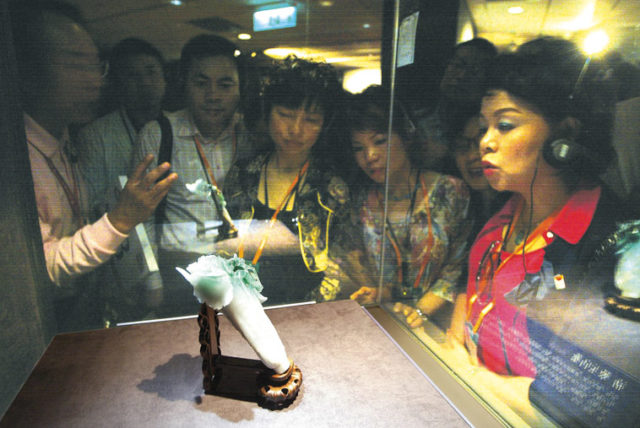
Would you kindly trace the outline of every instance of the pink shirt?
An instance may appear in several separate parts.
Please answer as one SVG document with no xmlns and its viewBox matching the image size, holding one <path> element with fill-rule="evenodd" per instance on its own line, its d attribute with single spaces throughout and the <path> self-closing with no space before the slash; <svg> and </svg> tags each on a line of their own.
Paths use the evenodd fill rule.
<svg viewBox="0 0 640 428">
<path fill-rule="evenodd" d="M 80 220 L 74 212 L 64 187 L 47 161 L 47 157 L 66 184 L 71 193 L 77 195 L 81 216 L 86 218 L 86 191 L 75 164 L 71 163 L 62 149 L 63 144 L 35 122 L 32 118 L 25 114 L 24 119 L 39 219 L 47 271 L 51 280 L 58 285 L 67 285 L 71 277 L 88 272 L 107 261 L 116 251 L 127 236 L 117 231 L 109 221 L 106 214 L 94 223 L 80 227 Z"/>
</svg>

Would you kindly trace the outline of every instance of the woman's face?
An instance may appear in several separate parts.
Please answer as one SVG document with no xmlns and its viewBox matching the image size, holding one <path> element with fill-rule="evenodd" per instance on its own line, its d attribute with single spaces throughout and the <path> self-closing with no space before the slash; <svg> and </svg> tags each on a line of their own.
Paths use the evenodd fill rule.
<svg viewBox="0 0 640 428">
<path fill-rule="evenodd" d="M 537 175 L 538 179 L 555 174 L 555 170 L 544 161 L 541 151 L 544 143 L 550 137 L 550 126 L 542 116 L 525 103 L 502 90 L 492 92 L 483 98 L 480 123 L 484 134 L 480 141 L 480 150 L 484 174 L 492 187 L 499 191 L 511 191 L 522 194 L 528 193 L 537 168 Z"/>
<path fill-rule="evenodd" d="M 272 139 L 275 144 L 276 151 L 281 155 L 300 156 L 308 155 L 311 149 L 317 141 L 321 133 L 324 122 L 324 114 L 321 109 L 316 108 L 312 106 L 308 108 L 301 107 L 297 108 L 290 108 L 279 105 L 274 105 L 271 110 L 269 120 L 269 132 Z"/>
<path fill-rule="evenodd" d="M 387 134 L 371 130 L 365 130 L 363 131 L 353 131 L 351 137 L 352 149 L 358 166 L 375 182 L 379 184 L 383 184 L 385 179 L 385 171 L 387 159 Z M 408 175 L 410 171 L 410 164 L 402 138 L 397 134 L 392 132 L 390 140 L 391 145 L 390 150 L 391 154 L 389 176 L 391 182 L 399 181 Z"/>
<path fill-rule="evenodd" d="M 454 144 L 454 153 L 455 161 L 464 181 L 475 191 L 484 191 L 490 188 L 489 183 L 485 177 L 480 155 L 479 142 L 482 135 L 478 116 L 474 116 L 468 120 L 464 127 L 463 132 L 455 137 Z"/>
</svg>

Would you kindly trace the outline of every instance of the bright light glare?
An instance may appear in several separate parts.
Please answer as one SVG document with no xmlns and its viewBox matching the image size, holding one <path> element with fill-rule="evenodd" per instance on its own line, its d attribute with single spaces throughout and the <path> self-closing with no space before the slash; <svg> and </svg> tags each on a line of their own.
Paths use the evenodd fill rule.
<svg viewBox="0 0 640 428">
<path fill-rule="evenodd" d="M 591 33 L 586 37 L 583 44 L 583 48 L 584 52 L 588 55 L 593 55 L 598 53 L 604 50 L 609 42 L 609 38 L 607 34 L 603 30 L 599 30 Z"/>
<path fill-rule="evenodd" d="M 524 10 L 522 7 L 518 6 L 513 6 L 515 7 L 511 7 L 508 9 L 508 13 L 513 14 L 520 14 L 524 12 Z"/>
<path fill-rule="evenodd" d="M 346 72 L 343 79 L 343 88 L 350 93 L 357 93 L 361 92 L 369 86 L 373 84 L 381 85 L 381 71 L 378 67 L 377 69 L 359 69 Z"/>
<path fill-rule="evenodd" d="M 246 33 L 239 33 L 237 36 L 238 39 L 243 40 L 249 40 L 253 37 L 250 34 Z"/>
<path fill-rule="evenodd" d="M 297 57 L 304 58 L 308 55 L 302 50 L 293 48 L 269 48 L 264 51 L 264 54 L 272 58 L 277 59 L 282 59 L 290 55 L 296 55 Z"/>
<path fill-rule="evenodd" d="M 170 4 L 174 5 L 175 6 L 181 6 L 183 2 L 180 0 L 170 0 Z"/>
</svg>

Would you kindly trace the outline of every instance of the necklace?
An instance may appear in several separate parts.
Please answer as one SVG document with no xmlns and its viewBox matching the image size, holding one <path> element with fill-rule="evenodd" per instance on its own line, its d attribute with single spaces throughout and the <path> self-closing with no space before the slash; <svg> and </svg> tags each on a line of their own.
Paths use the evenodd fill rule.
<svg viewBox="0 0 640 428">
<path fill-rule="evenodd" d="M 412 190 L 411 181 L 411 170 L 410 170 L 406 181 L 407 191 L 406 193 L 399 195 L 388 195 L 388 199 L 396 202 L 405 200 L 411 198 L 415 199 L 416 189 L 417 191 L 418 179 L 416 175 L 416 179 L 415 184 Z"/>
</svg>

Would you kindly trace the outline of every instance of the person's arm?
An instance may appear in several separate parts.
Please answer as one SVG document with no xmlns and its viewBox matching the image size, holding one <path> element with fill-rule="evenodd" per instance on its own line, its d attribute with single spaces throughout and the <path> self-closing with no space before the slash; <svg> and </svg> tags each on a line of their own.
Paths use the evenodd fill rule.
<svg viewBox="0 0 640 428">
<path fill-rule="evenodd" d="M 149 154 L 137 167 L 130 177 L 118 200 L 115 208 L 94 223 L 82 227 L 71 236 L 58 239 L 51 234 L 51 225 L 40 215 L 40 221 L 46 265 L 50 279 L 57 284 L 62 284 L 68 278 L 88 272 L 107 261 L 117 250 L 119 246 L 135 226 L 149 217 L 177 178 L 177 174 L 171 174 L 163 180 L 156 183 L 157 179 L 171 167 L 166 163 L 155 168 L 146 175 L 144 171 L 155 158 Z"/>
</svg>

